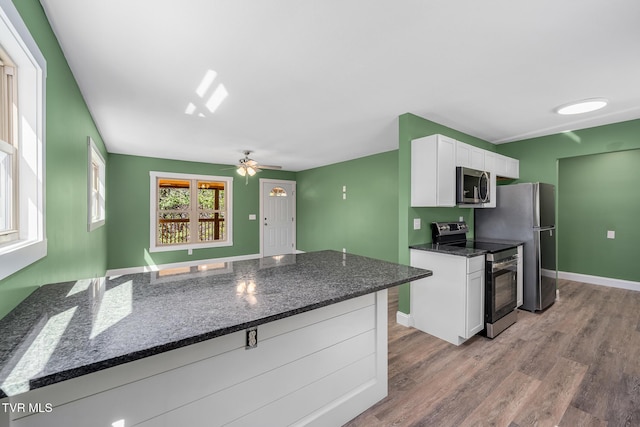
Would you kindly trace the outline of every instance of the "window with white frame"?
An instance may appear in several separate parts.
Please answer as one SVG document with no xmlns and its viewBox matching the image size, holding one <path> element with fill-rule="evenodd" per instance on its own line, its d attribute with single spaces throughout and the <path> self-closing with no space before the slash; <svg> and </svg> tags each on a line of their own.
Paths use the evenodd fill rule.
<svg viewBox="0 0 640 427">
<path fill-rule="evenodd" d="M 88 194 L 88 230 L 91 231 L 105 224 L 105 176 L 106 164 L 104 159 L 91 137 L 88 137 Z"/>
<path fill-rule="evenodd" d="M 150 172 L 150 192 L 151 196 L 150 211 L 150 251 L 164 251 L 225 246 L 232 246 L 232 177 Z"/>
<path fill-rule="evenodd" d="M 0 0 L 0 60 L 2 64 L 0 83 L 0 254 L 0 280 L 16 272 L 47 255 L 44 200 L 45 186 L 44 164 L 45 130 L 45 105 L 44 101 L 46 74 L 46 61 L 11 0 Z"/>
<path fill-rule="evenodd" d="M 15 74 L 16 70 L 10 58 L 4 51 L 0 49 L 0 244 L 8 241 L 17 240 L 18 236 L 16 210 L 17 186 L 17 164 L 16 131 L 16 118 L 17 114 Z"/>
</svg>

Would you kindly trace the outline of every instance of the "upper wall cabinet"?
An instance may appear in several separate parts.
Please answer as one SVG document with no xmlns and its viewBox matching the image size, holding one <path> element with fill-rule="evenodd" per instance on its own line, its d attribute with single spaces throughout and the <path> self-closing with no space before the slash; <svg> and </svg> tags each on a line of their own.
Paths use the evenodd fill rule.
<svg viewBox="0 0 640 427">
<path fill-rule="evenodd" d="M 418 207 L 451 206 L 455 206 L 455 170 L 456 140 L 441 135 L 432 135 L 413 140 L 411 146 L 411 206 Z"/>
<path fill-rule="evenodd" d="M 450 207 L 456 205 L 456 166 L 466 167 L 491 172 L 490 187 L 490 203 L 485 203 L 482 207 L 490 208 L 495 207 L 496 177 L 503 177 L 515 179 L 519 178 L 519 161 L 508 157 L 467 144 L 442 135 L 438 134 L 412 140 L 411 149 L 411 207 Z"/>
<path fill-rule="evenodd" d="M 485 165 L 485 151 L 477 147 L 458 141 L 456 141 L 456 166 L 465 167 L 480 170 L 488 170 Z"/>
<path fill-rule="evenodd" d="M 515 179 L 519 179 L 519 160 L 508 157 L 500 154 L 496 154 L 495 163 L 495 174 L 500 177 Z"/>
</svg>

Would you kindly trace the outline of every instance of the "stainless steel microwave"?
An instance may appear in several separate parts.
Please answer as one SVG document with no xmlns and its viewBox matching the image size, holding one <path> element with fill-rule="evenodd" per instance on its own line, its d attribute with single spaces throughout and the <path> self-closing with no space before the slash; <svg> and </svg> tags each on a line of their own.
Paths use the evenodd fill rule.
<svg viewBox="0 0 640 427">
<path fill-rule="evenodd" d="M 490 173 L 485 171 L 462 167 L 456 167 L 456 203 L 464 205 L 479 205 L 489 202 L 491 197 L 490 190 Z"/>
</svg>

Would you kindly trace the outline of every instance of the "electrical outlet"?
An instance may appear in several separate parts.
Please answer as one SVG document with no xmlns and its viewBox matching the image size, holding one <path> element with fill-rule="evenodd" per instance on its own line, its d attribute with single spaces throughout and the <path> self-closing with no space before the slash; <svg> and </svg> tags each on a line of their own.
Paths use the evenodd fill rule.
<svg viewBox="0 0 640 427">
<path fill-rule="evenodd" d="M 421 218 L 414 218 L 413 223 L 413 229 L 416 230 L 420 230 L 421 228 Z"/>
<path fill-rule="evenodd" d="M 245 348 L 248 349 L 252 349 L 257 347 L 258 343 L 258 332 L 257 327 L 253 327 L 246 330 L 246 344 Z"/>
</svg>

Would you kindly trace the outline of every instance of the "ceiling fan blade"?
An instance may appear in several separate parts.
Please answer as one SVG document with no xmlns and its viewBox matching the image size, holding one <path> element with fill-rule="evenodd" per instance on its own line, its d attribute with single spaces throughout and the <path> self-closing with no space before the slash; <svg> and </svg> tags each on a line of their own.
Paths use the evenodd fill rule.
<svg viewBox="0 0 640 427">
<path fill-rule="evenodd" d="M 258 168 L 263 169 L 279 170 L 283 168 L 281 166 L 265 165 L 261 165 L 261 164 L 257 166 Z"/>
</svg>

